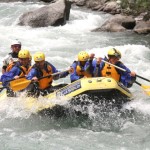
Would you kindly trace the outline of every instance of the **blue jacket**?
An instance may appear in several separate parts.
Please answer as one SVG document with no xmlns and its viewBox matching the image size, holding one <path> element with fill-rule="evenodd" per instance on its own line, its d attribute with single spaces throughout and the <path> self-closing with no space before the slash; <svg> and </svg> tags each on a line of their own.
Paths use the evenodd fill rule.
<svg viewBox="0 0 150 150">
<path fill-rule="evenodd" d="M 78 65 L 80 66 L 83 71 L 85 71 L 89 68 L 90 73 L 89 71 L 89 73 L 93 76 L 94 67 L 91 60 L 89 61 L 87 61 L 84 66 L 84 67 L 81 66 L 79 61 L 74 61 L 74 63 L 70 66 L 74 68 L 74 72 L 70 74 L 70 78 L 71 82 L 73 82 L 83 77 L 81 74 L 81 76 L 77 74 L 76 69 Z"/>
<path fill-rule="evenodd" d="M 18 61 L 17 64 L 8 72 L 4 73 L 1 77 L 1 81 L 3 86 L 6 86 L 10 83 L 5 81 L 7 81 L 12 79 L 16 76 L 19 76 L 20 75 L 22 71 L 21 68 L 17 67 L 20 65 L 21 67 L 21 65 Z"/>
<path fill-rule="evenodd" d="M 38 78 L 42 77 L 43 76 L 39 70 L 37 69 L 36 65 L 34 65 L 28 74 L 26 78 L 29 80 L 33 80 L 31 79 L 36 76 Z M 48 62 L 45 61 L 45 67 L 44 68 L 46 71 L 47 67 L 46 69 L 46 64 L 51 66 L 52 70 L 53 73 L 61 72 L 57 70 L 53 65 Z M 66 72 L 61 74 L 60 74 L 54 77 L 55 80 L 59 78 L 62 78 L 67 76 L 68 74 L 68 72 Z"/>
<path fill-rule="evenodd" d="M 129 88 L 130 87 L 131 87 L 136 78 L 131 76 L 130 75 L 131 72 L 129 68 L 126 67 L 123 63 L 119 61 L 119 63 L 118 61 L 115 65 L 126 70 L 127 71 L 123 71 L 121 70 L 116 68 L 117 71 L 120 75 L 120 81 L 118 82 L 120 82 L 125 86 Z M 97 72 L 98 74 L 96 75 L 100 77 L 101 76 L 101 72 L 105 64 L 105 62 L 101 62 L 100 65 L 99 65 L 96 67 L 96 60 L 93 62 L 95 67 L 94 70 L 94 74 L 96 73 L 96 69 L 97 67 L 98 68 Z M 108 61 L 106 59 L 103 60 Z"/>
</svg>

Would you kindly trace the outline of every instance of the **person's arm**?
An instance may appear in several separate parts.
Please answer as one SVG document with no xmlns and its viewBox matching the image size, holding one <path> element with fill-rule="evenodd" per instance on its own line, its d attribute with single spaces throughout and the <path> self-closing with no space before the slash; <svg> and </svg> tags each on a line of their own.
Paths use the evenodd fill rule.
<svg viewBox="0 0 150 150">
<path fill-rule="evenodd" d="M 37 76 L 37 72 L 35 68 L 32 68 L 26 77 L 26 79 L 31 80 L 33 79 L 33 77 L 39 78 Z"/>
<path fill-rule="evenodd" d="M 2 73 L 3 75 L 6 71 L 6 69 L 9 64 L 10 55 L 6 55 L 3 60 Z"/>
<path fill-rule="evenodd" d="M 10 82 L 5 82 L 12 79 L 14 79 L 14 78 L 17 74 L 18 76 L 20 72 L 19 68 L 14 66 L 9 72 L 4 73 L 1 77 L 1 81 L 3 82 L 3 86 L 5 86 Z"/>
<path fill-rule="evenodd" d="M 68 71 L 61 73 L 55 76 L 53 76 L 54 81 L 55 80 L 58 80 L 59 78 L 63 78 L 67 76 L 69 74 L 69 70 L 70 70 L 72 69 L 68 69 Z M 62 72 L 58 70 L 57 71 L 56 67 L 51 64 L 50 63 L 52 70 L 53 73 Z"/>
<path fill-rule="evenodd" d="M 2 66 L 2 73 L 3 75 L 6 71 L 7 66 Z"/>
<path fill-rule="evenodd" d="M 119 71 L 121 75 L 121 79 L 120 79 L 123 84 L 127 87 L 128 87 L 128 88 L 132 86 L 132 85 L 136 79 L 136 75 L 135 72 L 131 72 L 129 68 L 128 68 L 122 63 L 118 66 L 126 70 L 125 72 L 120 70 L 121 71 Z"/>
<path fill-rule="evenodd" d="M 104 62 L 102 62 L 102 58 L 100 57 L 97 58 L 97 59 L 93 61 L 94 69 L 93 73 L 94 77 L 100 77 L 101 75 L 101 71 L 104 65 Z"/>
<path fill-rule="evenodd" d="M 78 63 L 74 62 L 71 67 L 72 67 L 74 71 L 70 74 L 70 78 L 71 82 L 73 82 L 79 79 L 80 79 L 80 77 L 77 73 L 76 70 L 77 64 Z"/>
</svg>

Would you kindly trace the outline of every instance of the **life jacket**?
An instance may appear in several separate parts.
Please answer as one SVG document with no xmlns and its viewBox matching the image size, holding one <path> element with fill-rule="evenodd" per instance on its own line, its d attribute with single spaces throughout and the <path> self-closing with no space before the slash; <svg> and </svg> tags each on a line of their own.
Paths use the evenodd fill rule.
<svg viewBox="0 0 150 150">
<path fill-rule="evenodd" d="M 19 62 L 16 62 L 16 64 L 14 66 L 18 68 L 19 68 L 20 72 L 18 76 L 21 77 L 22 77 L 28 74 L 32 67 L 33 66 L 26 66 L 28 67 L 22 66 L 21 65 Z"/>
<path fill-rule="evenodd" d="M 20 66 L 18 62 L 13 62 L 7 66 L 6 71 L 7 72 L 8 72 L 15 66 L 19 68 L 23 73 L 25 75 L 27 75 L 31 69 L 33 67 L 30 66 L 27 68 L 23 66 Z"/>
<path fill-rule="evenodd" d="M 120 77 L 121 77 L 119 73 L 115 67 L 106 63 L 104 63 L 103 69 L 101 71 L 101 76 L 104 77 L 111 77 L 115 79 L 116 81 L 120 81 Z M 117 62 L 120 63 L 122 62 Z"/>
<path fill-rule="evenodd" d="M 27 68 L 23 66 L 19 66 L 19 67 L 21 71 L 20 75 L 18 76 L 21 77 L 22 77 L 28 74 L 32 67 L 31 66 L 28 68 Z"/>
<path fill-rule="evenodd" d="M 86 66 L 82 67 L 81 65 L 78 64 L 80 63 L 75 61 L 76 65 L 77 63 L 76 69 L 77 75 L 81 76 L 92 77 L 92 74 L 90 72 L 90 63 L 89 66 L 86 67 L 86 70 L 84 67 Z"/>
<path fill-rule="evenodd" d="M 52 70 L 51 64 L 45 61 L 44 68 L 43 69 L 39 69 L 35 64 L 33 67 L 34 68 L 37 70 L 38 74 L 38 78 L 50 75 L 54 72 Z M 53 78 L 54 77 L 50 76 L 49 77 L 41 79 L 38 81 L 39 85 L 39 89 L 45 89 L 50 86 L 51 86 L 53 79 Z"/>
<path fill-rule="evenodd" d="M 14 62 L 13 62 L 7 66 L 6 71 L 7 72 L 8 72 L 14 67 L 16 63 Z"/>
</svg>

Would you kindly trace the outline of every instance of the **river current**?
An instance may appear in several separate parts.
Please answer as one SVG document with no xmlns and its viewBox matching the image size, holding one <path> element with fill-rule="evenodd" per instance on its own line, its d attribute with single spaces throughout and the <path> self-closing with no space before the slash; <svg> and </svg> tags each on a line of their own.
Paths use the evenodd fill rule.
<svg viewBox="0 0 150 150">
<path fill-rule="evenodd" d="M 134 109 L 134 113 L 130 115 L 128 114 L 123 115 L 115 111 L 103 113 L 100 108 L 94 113 L 91 106 L 89 109 L 89 116 L 88 120 L 85 116 L 75 117 L 70 115 L 60 118 L 46 117 L 36 114 L 32 115 L 34 110 L 26 111 L 20 102 L 21 97 L 16 99 L 7 99 L 0 103 L 0 150 L 80 150 L 95 150 L 99 149 L 106 150 L 146 150 L 150 149 L 150 97 L 145 94 L 143 88 L 135 84 L 130 89 L 134 96 L 134 100 L 123 107 L 129 110 Z M 18 26 L 17 23 L 20 15 L 27 11 L 39 8 L 45 5 L 44 3 L 31 2 L 23 3 L 0 3 L 0 62 L 0 66 L 2 66 L 2 60 L 5 55 L 11 51 L 10 46 L 11 40 L 18 39 L 22 42 L 22 49 L 26 49 L 30 50 L 32 55 L 37 51 L 43 51 L 46 55 L 46 60 L 50 62 L 60 70 L 64 70 L 68 68 L 76 58 L 78 53 L 83 49 L 89 53 L 95 53 L 96 57 L 100 56 L 103 57 L 107 55 L 107 51 L 112 47 L 118 48 L 121 51 L 122 55 L 121 61 L 128 67 L 139 75 L 144 77 L 150 79 L 150 35 L 138 35 L 132 32 L 119 33 L 99 32 L 91 32 L 91 31 L 105 22 L 111 15 L 100 12 L 93 12 L 89 10 L 76 7 L 72 7 L 70 14 L 70 19 L 65 26 L 53 27 L 33 28 L 26 26 Z M 69 77 L 56 81 L 56 83 L 70 83 Z M 136 79 L 143 85 L 150 85 L 150 83 L 138 78 Z"/>
</svg>

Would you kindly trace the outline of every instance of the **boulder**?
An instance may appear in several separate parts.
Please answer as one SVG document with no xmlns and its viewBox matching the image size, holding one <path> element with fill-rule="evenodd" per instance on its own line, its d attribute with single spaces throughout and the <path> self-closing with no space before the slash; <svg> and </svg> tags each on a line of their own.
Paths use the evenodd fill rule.
<svg viewBox="0 0 150 150">
<path fill-rule="evenodd" d="M 137 22 L 135 27 L 134 28 L 134 32 L 138 33 L 139 34 L 146 34 L 150 33 L 150 21 L 141 21 Z"/>
<path fill-rule="evenodd" d="M 6 2 L 4 3 L 15 2 L 25 2 L 27 0 L 0 0 L 0 2 Z"/>
<path fill-rule="evenodd" d="M 113 16 L 104 23 L 101 27 L 94 30 L 92 31 L 102 31 L 117 32 L 121 32 L 126 30 L 133 29 L 135 26 L 135 19 L 131 16 L 125 16 L 118 14 L 119 15 L 115 15 Z"/>
<path fill-rule="evenodd" d="M 41 8 L 31 11 L 27 12 L 20 16 L 18 25 L 25 26 L 30 26 L 34 28 L 39 27 L 55 26 L 64 25 L 66 22 L 66 20 L 69 20 L 69 16 L 70 12 L 71 4 L 68 0 L 59 0 L 54 3 L 50 3 L 50 4 Z"/>
<path fill-rule="evenodd" d="M 103 10 L 105 12 L 112 14 L 117 14 L 121 12 L 120 8 L 117 2 L 115 1 L 109 1 L 111 2 L 107 2 L 104 7 Z"/>
<path fill-rule="evenodd" d="M 77 1 L 73 1 L 75 2 L 77 6 L 84 6 L 86 4 L 86 0 L 75 0 Z"/>
</svg>

